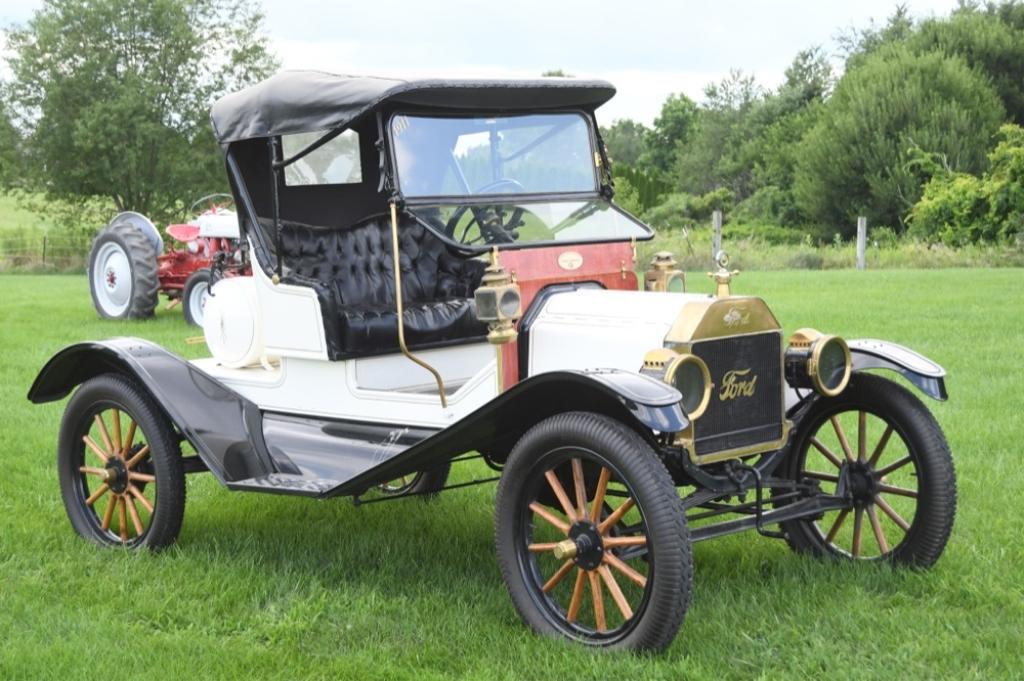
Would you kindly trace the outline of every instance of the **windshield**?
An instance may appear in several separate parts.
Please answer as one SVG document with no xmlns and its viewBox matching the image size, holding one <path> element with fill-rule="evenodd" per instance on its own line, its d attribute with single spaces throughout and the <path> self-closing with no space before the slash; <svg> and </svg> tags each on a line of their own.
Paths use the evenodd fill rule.
<svg viewBox="0 0 1024 681">
<path fill-rule="evenodd" d="M 644 240 L 652 236 L 651 230 L 604 199 L 580 201 L 503 202 L 485 205 L 445 204 L 410 208 L 413 213 L 434 230 L 455 242 L 469 246 L 486 248 L 492 246 L 521 246 L 551 242 L 621 241 L 633 238 Z"/>
<path fill-rule="evenodd" d="M 399 186 L 405 198 L 505 194 L 591 193 L 598 190 L 593 150 L 587 118 L 577 112 L 486 117 L 440 117 L 397 115 L 390 122 Z"/>
</svg>

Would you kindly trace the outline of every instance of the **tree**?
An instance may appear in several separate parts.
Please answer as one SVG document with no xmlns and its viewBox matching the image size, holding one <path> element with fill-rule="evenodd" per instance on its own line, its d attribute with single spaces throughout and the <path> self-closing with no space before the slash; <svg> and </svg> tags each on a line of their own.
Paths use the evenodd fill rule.
<svg viewBox="0 0 1024 681">
<path fill-rule="evenodd" d="M 921 53 L 936 51 L 959 55 L 971 66 L 987 74 L 992 80 L 1011 119 L 1024 124 L 1024 81 L 1021 76 L 1024 71 L 1024 26 L 1018 24 L 1017 15 L 1024 17 L 1024 6 L 1019 3 L 1004 3 L 1002 12 L 999 7 L 990 5 L 984 13 L 968 6 L 956 12 L 948 19 L 934 19 L 925 21 L 909 43 L 913 50 Z"/>
<path fill-rule="evenodd" d="M 961 58 L 937 53 L 915 54 L 902 45 L 890 45 L 870 54 L 858 68 L 847 72 L 824 107 L 821 117 L 801 141 L 794 182 L 794 194 L 809 218 L 851 234 L 856 216 L 865 214 L 874 225 L 902 226 L 906 212 L 920 199 L 923 177 L 908 165 L 908 150 L 916 145 L 929 152 L 944 154 L 954 171 L 977 172 L 986 164 L 984 149 L 1005 115 L 1002 105 L 988 78 L 971 69 Z"/>
<path fill-rule="evenodd" d="M 631 119 L 619 119 L 614 121 L 610 127 L 601 129 L 601 135 L 606 145 L 609 154 L 613 162 L 632 166 L 636 165 L 646 148 L 645 140 L 650 131 L 646 126 Z"/>
<path fill-rule="evenodd" d="M 655 120 L 653 129 L 649 130 L 646 135 L 645 149 L 641 162 L 649 166 L 657 173 L 668 174 L 674 168 L 679 151 L 690 141 L 697 115 L 697 104 L 683 94 L 670 94 L 662 106 L 660 114 Z"/>
<path fill-rule="evenodd" d="M 19 133 L 13 124 L 4 101 L 0 99 L 0 189 L 11 186 L 17 181 L 22 161 L 20 157 L 21 141 Z"/>
<path fill-rule="evenodd" d="M 678 188 L 692 194 L 705 194 L 721 187 L 728 188 L 734 197 L 741 200 L 752 192 L 753 160 L 744 153 L 746 145 L 753 135 L 755 128 L 750 125 L 751 116 L 766 94 L 753 78 L 738 70 L 732 70 L 727 78 L 705 87 L 705 102 L 701 107 L 688 145 L 678 153 L 674 170 Z"/>
<path fill-rule="evenodd" d="M 879 26 L 872 21 L 868 27 L 863 29 L 852 28 L 838 35 L 839 50 L 846 55 L 846 70 L 848 71 L 862 64 L 868 56 L 887 46 L 906 42 L 914 32 L 914 23 L 907 4 L 899 4 L 883 26 Z"/>
<path fill-rule="evenodd" d="M 276 67 L 261 29 L 263 17 L 243 0 L 47 0 L 25 26 L 9 31 L 12 105 L 20 127 L 27 133 L 25 144 L 34 162 L 34 180 L 50 196 L 69 199 L 108 195 L 120 210 L 136 210 L 163 221 L 191 197 L 224 188 L 223 161 L 213 138 L 208 112 L 216 97 L 263 78 Z"/>
<path fill-rule="evenodd" d="M 827 55 L 819 45 L 799 52 L 785 72 L 785 81 L 777 93 L 784 98 L 802 104 L 806 104 L 815 101 L 822 101 L 829 96 L 835 84 L 834 71 Z"/>
<path fill-rule="evenodd" d="M 559 68 L 545 71 L 541 75 L 541 77 L 555 77 L 570 78 L 575 77 L 571 74 L 567 74 L 564 70 Z"/>
</svg>

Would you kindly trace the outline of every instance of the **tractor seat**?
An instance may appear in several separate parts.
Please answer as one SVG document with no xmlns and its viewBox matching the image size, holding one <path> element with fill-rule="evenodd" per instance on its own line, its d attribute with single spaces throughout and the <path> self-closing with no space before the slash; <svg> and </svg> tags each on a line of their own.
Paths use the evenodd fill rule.
<svg viewBox="0 0 1024 681">
<path fill-rule="evenodd" d="M 348 229 L 331 229 L 282 221 L 281 244 L 284 268 L 283 282 L 308 286 L 316 290 L 322 309 L 329 359 L 338 359 L 399 352 L 390 222 L 389 216 L 379 215 L 367 219 Z M 487 265 L 482 261 L 453 255 L 438 237 L 413 220 L 406 218 L 399 225 L 405 340 L 410 348 L 427 348 L 482 341 L 486 338 L 487 326 L 476 319 L 473 295 Z"/>
</svg>

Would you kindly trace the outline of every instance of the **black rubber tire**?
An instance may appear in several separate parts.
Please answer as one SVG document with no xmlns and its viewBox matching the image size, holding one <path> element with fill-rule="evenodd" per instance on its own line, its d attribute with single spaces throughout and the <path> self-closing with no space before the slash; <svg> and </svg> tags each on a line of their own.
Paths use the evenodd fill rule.
<svg viewBox="0 0 1024 681">
<path fill-rule="evenodd" d="M 447 482 L 451 467 L 451 462 L 449 461 L 428 470 L 417 472 L 411 481 L 402 486 L 390 489 L 383 485 L 378 488 L 385 496 L 419 495 L 422 500 L 428 501 L 437 497 Z"/>
<path fill-rule="evenodd" d="M 102 374 L 83 383 L 67 403 L 60 429 L 57 462 L 61 492 L 66 511 L 73 528 L 82 537 L 104 546 L 126 546 L 131 549 L 159 550 L 175 542 L 182 526 L 186 493 L 185 479 L 178 438 L 166 416 L 148 393 L 135 382 L 120 374 Z M 103 530 L 96 512 L 85 504 L 84 477 L 79 468 L 83 463 L 85 448 L 81 437 L 88 432 L 94 414 L 104 407 L 116 407 L 134 419 L 144 434 L 150 447 L 150 456 L 157 494 L 149 525 L 142 535 L 125 543 L 111 533 Z"/>
<path fill-rule="evenodd" d="M 930 412 L 915 395 L 901 385 L 876 375 L 860 373 L 854 375 L 844 392 L 833 398 L 817 398 L 801 421 L 791 444 L 791 451 L 782 467 L 782 473 L 792 480 L 801 473 L 803 457 L 810 445 L 809 439 L 831 415 L 848 411 L 863 410 L 888 420 L 905 443 L 917 472 L 918 492 L 916 511 L 909 529 L 899 544 L 873 559 L 921 568 L 930 567 L 939 559 L 949 539 L 955 519 L 957 496 L 955 471 L 951 453 L 941 428 Z M 820 557 L 852 559 L 849 555 L 828 543 L 809 518 L 781 523 L 787 543 L 795 551 Z"/>
<path fill-rule="evenodd" d="M 101 231 L 93 241 L 90 251 L 88 276 L 90 284 L 90 292 L 94 307 L 102 318 L 132 319 L 152 317 L 159 300 L 159 287 L 157 254 L 145 234 L 130 224 L 122 222 L 110 224 Z M 94 273 L 96 265 L 96 259 L 102 246 L 109 242 L 116 242 L 127 255 L 131 276 L 131 291 L 126 309 L 121 314 L 111 314 L 102 308 L 95 289 Z"/>
<path fill-rule="evenodd" d="M 191 297 L 194 290 L 197 286 L 204 284 L 209 287 L 211 279 L 211 273 L 209 268 L 201 268 L 192 273 L 186 281 L 182 295 L 182 304 L 185 321 L 189 324 L 195 326 L 202 326 L 201 321 L 197 320 L 192 310 L 191 301 Z"/>
<path fill-rule="evenodd" d="M 683 504 L 667 470 L 648 443 L 630 428 L 611 418 L 588 412 L 571 412 L 548 418 L 532 428 L 518 441 L 507 461 L 497 490 L 495 539 L 499 566 L 513 603 L 523 621 L 539 634 L 567 638 L 597 647 L 643 651 L 660 651 L 671 643 L 684 619 L 690 600 L 693 576 L 692 554 Z M 635 611 L 630 625 L 620 637 L 610 640 L 599 640 L 574 635 L 567 625 L 563 629 L 553 611 L 540 605 L 546 597 L 536 583 L 525 575 L 518 543 L 521 537 L 524 497 L 529 478 L 546 457 L 567 447 L 578 447 L 598 456 L 618 473 L 633 492 L 647 526 L 651 582 L 642 607 Z"/>
</svg>

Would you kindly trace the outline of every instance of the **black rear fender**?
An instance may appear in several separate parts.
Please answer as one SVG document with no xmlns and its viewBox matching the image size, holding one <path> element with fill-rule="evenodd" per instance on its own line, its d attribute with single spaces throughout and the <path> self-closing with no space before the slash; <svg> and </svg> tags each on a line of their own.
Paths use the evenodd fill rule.
<svg viewBox="0 0 1024 681">
<path fill-rule="evenodd" d="M 260 413 L 258 407 L 178 356 L 150 342 L 136 338 L 119 338 L 105 341 L 82 342 L 65 348 L 52 357 L 40 371 L 28 393 L 28 399 L 37 404 L 63 399 L 78 385 L 98 375 L 112 373 L 127 376 L 143 386 L 182 435 L 194 448 L 207 467 L 222 483 L 260 476 L 273 471 L 263 438 Z"/>
</svg>

